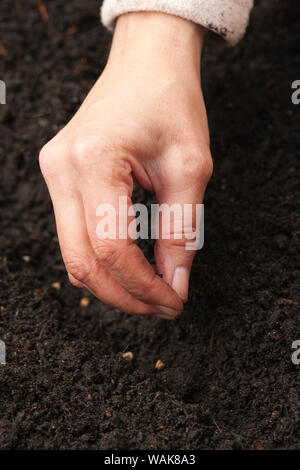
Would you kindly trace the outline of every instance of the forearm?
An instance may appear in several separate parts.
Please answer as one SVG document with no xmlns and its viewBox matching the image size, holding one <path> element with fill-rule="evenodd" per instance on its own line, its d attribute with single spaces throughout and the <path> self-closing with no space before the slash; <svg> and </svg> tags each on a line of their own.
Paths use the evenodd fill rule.
<svg viewBox="0 0 300 470">
<path fill-rule="evenodd" d="M 163 76 L 165 69 L 171 70 L 176 67 L 176 74 L 182 68 L 185 74 L 195 73 L 199 74 L 201 53 L 203 43 L 204 29 L 200 26 L 194 23 L 175 16 L 152 12 L 141 12 L 139 13 L 131 13 L 120 16 L 117 21 L 110 55 L 108 63 L 110 66 L 117 61 L 119 71 L 123 61 L 126 60 L 126 66 L 128 65 L 128 61 L 132 60 L 133 72 L 138 73 L 136 69 L 137 59 L 140 63 L 144 61 L 146 67 L 150 68 L 155 71 L 159 76 Z"/>
</svg>

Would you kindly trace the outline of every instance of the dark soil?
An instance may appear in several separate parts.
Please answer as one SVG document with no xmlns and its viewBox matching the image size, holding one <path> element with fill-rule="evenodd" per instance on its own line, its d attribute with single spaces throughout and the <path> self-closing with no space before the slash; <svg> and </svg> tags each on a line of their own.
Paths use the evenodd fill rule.
<svg viewBox="0 0 300 470">
<path fill-rule="evenodd" d="M 0 105 L 0 310 L 0 337 L 7 345 L 7 364 L 0 366 L 0 447 L 6 449 L 223 449 L 299 448 L 299 367 L 291 362 L 292 342 L 300 338 L 299 317 L 299 239 L 300 235 L 299 208 L 300 107 L 291 103 L 291 82 L 300 78 L 300 54 L 299 1 L 261 1 L 255 9 L 247 36 L 235 49 L 224 49 L 210 44 L 206 48 L 203 66 L 203 79 L 210 122 L 215 171 L 206 196 L 206 247 L 198 253 L 192 275 L 190 300 L 182 317 L 175 322 L 127 316 L 104 305 L 94 298 L 86 309 L 80 306 L 80 298 L 85 294 L 69 285 L 62 265 L 50 200 L 38 167 L 38 151 L 70 118 L 103 68 L 111 39 L 99 24 L 97 0 L 46 1 L 49 20 L 35 0 L 0 0 L 0 78 L 8 83 L 7 105 Z M 131 364 L 121 357 L 123 351 L 130 351 L 135 355 Z M 155 371 L 158 358 L 166 364 L 163 370 Z M 52 287 L 53 282 L 61 282 L 61 291 Z"/>
</svg>

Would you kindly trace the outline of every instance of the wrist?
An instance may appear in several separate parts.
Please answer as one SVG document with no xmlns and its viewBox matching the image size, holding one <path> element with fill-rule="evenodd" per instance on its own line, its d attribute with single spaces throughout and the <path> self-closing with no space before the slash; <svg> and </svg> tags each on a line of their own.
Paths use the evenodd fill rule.
<svg viewBox="0 0 300 470">
<path fill-rule="evenodd" d="M 115 29 L 113 42 L 109 58 L 108 65 L 115 63 L 121 64 L 124 61 L 131 61 L 134 67 L 135 61 L 144 62 L 149 64 L 149 58 L 151 66 L 157 66 L 160 73 L 164 73 L 164 67 L 181 69 L 185 73 L 195 73 L 199 76 L 201 55 L 204 36 L 204 29 L 200 26 L 192 22 L 173 15 L 154 12 L 136 12 L 123 15 L 118 18 Z"/>
</svg>

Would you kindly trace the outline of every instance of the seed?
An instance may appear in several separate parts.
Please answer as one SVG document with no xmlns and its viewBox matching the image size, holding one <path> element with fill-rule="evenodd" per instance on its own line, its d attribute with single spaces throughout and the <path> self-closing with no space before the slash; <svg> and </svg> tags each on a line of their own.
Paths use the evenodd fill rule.
<svg viewBox="0 0 300 470">
<path fill-rule="evenodd" d="M 162 370 L 165 366 L 165 364 L 160 360 L 158 360 L 155 365 L 155 369 L 160 370 Z"/>
<path fill-rule="evenodd" d="M 61 289 L 61 283 L 59 282 L 53 282 L 51 285 L 54 289 L 59 290 Z"/>
<path fill-rule="evenodd" d="M 81 298 L 80 302 L 80 306 L 83 307 L 88 307 L 90 303 L 90 299 L 88 297 L 84 297 L 82 298 Z"/>
<path fill-rule="evenodd" d="M 134 356 L 132 352 L 126 352 L 121 354 L 122 358 L 129 362 L 131 362 L 132 361 Z"/>
</svg>

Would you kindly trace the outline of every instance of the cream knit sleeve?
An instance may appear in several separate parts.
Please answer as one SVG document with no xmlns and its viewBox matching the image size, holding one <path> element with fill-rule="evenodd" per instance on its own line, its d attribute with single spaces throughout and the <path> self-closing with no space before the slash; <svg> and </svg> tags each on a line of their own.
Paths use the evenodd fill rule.
<svg viewBox="0 0 300 470">
<path fill-rule="evenodd" d="M 254 0 L 104 0 L 101 12 L 102 22 L 105 27 L 112 30 L 116 19 L 119 15 L 129 12 L 144 11 L 157 11 L 172 14 L 190 20 L 203 26 L 223 37 L 229 44 L 234 45 L 243 37 L 249 20 L 249 16 Z"/>
</svg>

